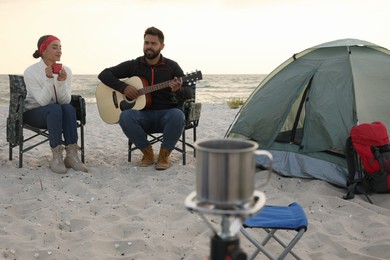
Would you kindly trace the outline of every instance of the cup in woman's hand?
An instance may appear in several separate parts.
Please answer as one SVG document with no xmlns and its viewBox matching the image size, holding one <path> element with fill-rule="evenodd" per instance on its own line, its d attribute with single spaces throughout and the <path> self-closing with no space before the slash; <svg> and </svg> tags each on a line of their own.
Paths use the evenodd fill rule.
<svg viewBox="0 0 390 260">
<path fill-rule="evenodd" d="M 54 74 L 58 74 L 62 68 L 62 64 L 60 63 L 54 63 L 56 64 L 52 64 L 53 75 Z"/>
</svg>

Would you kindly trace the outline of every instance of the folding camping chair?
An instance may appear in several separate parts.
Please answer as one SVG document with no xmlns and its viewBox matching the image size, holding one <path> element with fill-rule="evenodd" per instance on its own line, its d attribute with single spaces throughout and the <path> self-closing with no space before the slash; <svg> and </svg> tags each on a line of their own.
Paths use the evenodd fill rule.
<svg viewBox="0 0 390 260">
<path fill-rule="evenodd" d="M 10 97 L 9 114 L 7 120 L 7 141 L 9 144 L 9 160 L 13 160 L 13 148 L 19 146 L 19 168 L 23 168 L 23 154 L 39 145 L 49 141 L 47 129 L 40 129 L 26 124 L 23 119 L 23 114 L 25 107 L 24 100 L 27 93 L 23 75 L 9 75 L 10 85 Z M 86 123 L 86 110 L 84 98 L 79 95 L 72 95 L 70 104 L 74 106 L 76 110 L 77 124 L 78 128 L 80 128 L 80 141 L 81 159 L 83 163 L 85 161 L 84 148 L 84 126 Z M 24 130 L 29 130 L 33 133 L 28 136 L 24 136 Z M 35 137 L 41 137 L 39 139 Z"/>
<path fill-rule="evenodd" d="M 305 213 L 302 207 L 297 203 L 293 203 L 288 206 L 275 206 L 267 205 L 262 208 L 260 212 L 256 215 L 245 220 L 240 230 L 243 235 L 256 247 L 256 251 L 248 259 L 253 259 L 261 252 L 270 259 L 283 259 L 289 253 L 297 259 L 301 259 L 291 249 L 296 245 L 307 229 L 308 225 L 308 221 Z M 273 256 L 267 247 L 266 249 L 266 245 L 272 238 L 277 242 L 285 249 L 277 256 Z M 295 230 L 297 233 L 292 238 L 289 243 L 286 243 L 276 235 L 276 232 L 281 230 Z M 261 242 L 254 238 L 249 230 L 249 229 L 260 228 L 264 230 L 268 234 Z"/>
<path fill-rule="evenodd" d="M 193 145 L 195 142 L 197 137 L 196 134 L 196 129 L 199 123 L 200 116 L 201 110 L 201 103 L 195 102 L 196 86 L 195 84 L 192 84 L 192 98 L 184 100 L 182 104 L 179 104 L 179 108 L 184 112 L 185 116 L 185 125 L 182 134 L 181 138 L 179 139 L 179 143 L 181 143 L 181 147 L 177 145 L 174 149 L 182 154 L 183 165 L 187 164 L 186 163 L 186 148 L 187 146 L 193 149 L 195 157 L 195 149 Z M 160 133 L 147 133 L 148 138 L 151 145 L 163 141 L 163 135 Z M 131 152 L 137 149 L 129 139 L 128 142 L 128 162 L 131 162 Z M 186 140 L 186 130 L 190 130 L 191 128 L 193 137 L 192 140 L 193 142 L 191 143 Z"/>
</svg>

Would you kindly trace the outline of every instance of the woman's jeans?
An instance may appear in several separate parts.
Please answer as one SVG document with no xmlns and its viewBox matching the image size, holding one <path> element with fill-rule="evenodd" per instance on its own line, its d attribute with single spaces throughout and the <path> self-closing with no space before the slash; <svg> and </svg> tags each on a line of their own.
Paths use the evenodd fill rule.
<svg viewBox="0 0 390 260">
<path fill-rule="evenodd" d="M 134 110 L 125 110 L 121 112 L 119 123 L 124 133 L 137 148 L 142 150 L 150 145 L 149 141 L 147 139 L 146 133 L 163 133 L 163 141 L 160 147 L 169 150 L 173 150 L 181 135 L 184 127 L 185 119 L 184 113 L 179 108 L 173 108 L 171 109 L 142 111 Z"/>
<path fill-rule="evenodd" d="M 43 106 L 29 110 L 23 113 L 24 122 L 34 127 L 44 129 L 48 129 L 49 135 L 49 139 L 50 147 L 54 148 L 62 144 L 62 134 L 64 135 L 65 145 L 77 143 L 78 140 L 77 127 L 76 110 L 72 105 L 68 104 L 50 104 Z"/>
</svg>

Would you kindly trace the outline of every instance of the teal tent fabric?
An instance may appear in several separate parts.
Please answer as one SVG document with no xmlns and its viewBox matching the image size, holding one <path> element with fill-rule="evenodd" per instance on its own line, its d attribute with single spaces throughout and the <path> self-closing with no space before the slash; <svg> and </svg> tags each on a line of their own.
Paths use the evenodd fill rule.
<svg viewBox="0 0 390 260">
<path fill-rule="evenodd" d="M 354 39 L 342 39 L 318 45 L 293 55 L 265 78 L 253 92 L 239 112 L 227 133 L 227 137 L 237 137 L 258 141 L 260 149 L 278 151 L 276 156 L 278 161 L 274 166 L 283 175 L 322 179 L 338 185 L 345 186 L 347 172 L 344 151 L 345 142 L 352 126 L 362 123 L 377 121 L 381 121 L 390 128 L 390 53 L 387 49 L 366 41 Z M 319 165 L 318 160 L 322 160 L 320 164 L 323 169 L 313 174 L 307 171 Z M 287 164 L 292 166 L 287 169 Z"/>
</svg>

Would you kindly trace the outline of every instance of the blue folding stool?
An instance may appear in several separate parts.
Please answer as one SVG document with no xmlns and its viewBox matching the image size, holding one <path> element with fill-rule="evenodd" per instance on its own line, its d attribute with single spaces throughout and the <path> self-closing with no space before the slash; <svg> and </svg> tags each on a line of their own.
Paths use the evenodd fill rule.
<svg viewBox="0 0 390 260">
<path fill-rule="evenodd" d="M 258 249 L 248 258 L 253 259 L 261 252 L 270 259 L 283 259 L 289 253 L 293 255 L 297 259 L 301 259 L 291 250 L 303 235 L 307 229 L 308 225 L 308 221 L 305 213 L 302 207 L 297 203 L 293 203 L 288 206 L 280 206 L 266 205 L 256 215 L 245 220 L 240 230 L 243 235 Z M 275 257 L 264 247 L 272 237 L 276 241 L 285 249 L 279 256 Z M 279 230 L 295 230 L 297 233 L 288 244 L 284 242 L 274 234 Z M 248 228 L 260 228 L 264 230 L 268 233 L 266 237 L 261 242 L 257 240 L 249 233 Z"/>
</svg>

